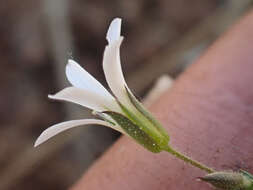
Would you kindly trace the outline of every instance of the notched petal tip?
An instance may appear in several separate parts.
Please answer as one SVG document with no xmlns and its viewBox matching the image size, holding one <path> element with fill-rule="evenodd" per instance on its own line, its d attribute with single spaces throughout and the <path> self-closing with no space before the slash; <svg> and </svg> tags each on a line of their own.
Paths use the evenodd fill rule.
<svg viewBox="0 0 253 190">
<path fill-rule="evenodd" d="M 54 95 L 55 96 L 56 95 L 49 94 L 48 97 L 50 99 L 55 99 Z"/>
<path fill-rule="evenodd" d="M 114 42 L 115 41 L 119 39 L 121 31 L 121 25 L 122 19 L 120 18 L 117 18 L 113 19 L 113 20 L 110 25 L 107 33 L 106 38 L 109 44 Z"/>
<path fill-rule="evenodd" d="M 74 69 L 80 70 L 78 69 L 82 70 L 82 68 L 77 62 L 72 59 L 68 59 L 68 63 L 66 65 L 65 70 L 67 77 L 69 73 L 70 75 L 70 72 Z"/>
<path fill-rule="evenodd" d="M 68 63 L 72 64 L 70 63 L 77 63 L 72 59 L 68 59 Z"/>
<path fill-rule="evenodd" d="M 77 62 L 72 59 L 68 59 L 68 63 L 66 65 L 66 69 L 65 67 L 67 73 L 67 69 L 68 69 L 72 66 L 76 66 L 80 67 L 80 66 Z"/>
</svg>

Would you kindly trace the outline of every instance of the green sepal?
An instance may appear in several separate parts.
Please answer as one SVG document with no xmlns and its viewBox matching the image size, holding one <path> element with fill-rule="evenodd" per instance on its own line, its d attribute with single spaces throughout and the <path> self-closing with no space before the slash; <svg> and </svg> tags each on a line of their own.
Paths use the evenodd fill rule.
<svg viewBox="0 0 253 190">
<path fill-rule="evenodd" d="M 150 151 L 154 153 L 157 153 L 162 151 L 162 149 L 145 131 L 141 130 L 139 126 L 123 115 L 119 113 L 110 111 L 106 111 L 102 113 L 104 113 L 108 115 L 117 122 L 120 126 L 127 134 L 133 138 L 140 144 Z"/>
<path fill-rule="evenodd" d="M 152 124 L 164 137 L 165 138 L 166 138 L 168 142 L 170 138 L 167 132 L 163 127 L 152 115 L 142 104 L 128 89 L 129 88 L 125 87 L 127 94 L 131 102 L 139 112 L 141 112 Z"/>
<path fill-rule="evenodd" d="M 253 175 L 248 172 L 244 170 L 240 169 L 240 171 L 239 172 L 243 174 L 245 176 L 252 180 L 253 180 Z"/>
<path fill-rule="evenodd" d="M 247 179 L 245 180 L 248 184 L 246 188 L 244 189 L 247 190 L 253 190 L 253 175 L 246 171 L 241 169 L 239 172 Z"/>
<path fill-rule="evenodd" d="M 165 151 L 168 146 L 168 141 L 153 125 L 149 120 L 140 113 L 138 111 L 137 113 L 129 110 L 129 109 L 118 101 L 118 103 L 126 117 L 130 120 L 135 124 L 143 131 L 152 139 Z"/>
</svg>

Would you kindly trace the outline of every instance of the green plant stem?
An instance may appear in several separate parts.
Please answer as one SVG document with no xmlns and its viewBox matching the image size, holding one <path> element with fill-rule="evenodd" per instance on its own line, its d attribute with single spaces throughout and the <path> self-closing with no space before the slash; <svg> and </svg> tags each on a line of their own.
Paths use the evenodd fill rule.
<svg viewBox="0 0 253 190">
<path fill-rule="evenodd" d="M 182 160 L 187 163 L 191 164 L 191 165 L 196 167 L 202 170 L 207 172 L 208 173 L 212 173 L 216 171 L 214 170 L 211 168 L 210 168 L 199 162 L 190 158 L 191 157 L 186 156 L 183 154 L 168 146 L 165 150 L 166 151 L 178 158 Z"/>
</svg>

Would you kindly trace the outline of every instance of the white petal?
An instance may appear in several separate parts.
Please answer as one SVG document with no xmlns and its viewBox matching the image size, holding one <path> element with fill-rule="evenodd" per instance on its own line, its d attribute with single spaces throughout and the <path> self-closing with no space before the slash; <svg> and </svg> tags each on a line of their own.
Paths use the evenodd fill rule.
<svg viewBox="0 0 253 190">
<path fill-rule="evenodd" d="M 120 37 L 120 39 L 111 44 L 107 45 L 104 52 L 103 65 L 103 69 L 105 74 L 106 80 L 109 86 L 113 93 L 122 104 L 131 106 L 132 105 L 128 97 L 126 92 L 125 87 L 127 87 L 122 71 L 120 59 L 120 46 L 122 42 L 123 38 L 124 37 Z"/>
<path fill-rule="evenodd" d="M 83 106 L 89 108 L 93 110 L 100 111 L 111 110 L 116 111 L 120 110 L 120 109 L 114 98 L 112 96 L 112 99 L 107 99 L 104 97 L 100 95 L 93 92 L 81 89 L 74 87 L 68 87 L 53 95 L 49 95 L 48 97 L 52 99 L 61 100 L 72 102 Z"/>
<path fill-rule="evenodd" d="M 37 139 L 34 145 L 35 147 L 41 144 L 46 141 L 50 138 L 62 132 L 71 128 L 83 125 L 96 124 L 106 126 L 116 130 L 122 133 L 125 133 L 122 129 L 116 126 L 116 127 L 112 125 L 107 122 L 101 120 L 95 119 L 84 119 L 82 120 L 75 120 L 59 123 L 50 127 L 44 131 L 42 133 Z"/>
<path fill-rule="evenodd" d="M 69 81 L 72 85 L 78 88 L 79 88 L 94 92 L 100 95 L 111 99 L 112 97 L 112 96 L 103 86 L 103 85 L 99 83 L 96 79 L 85 70 L 77 63 L 73 60 L 69 59 L 68 63 L 66 66 L 66 74 Z"/>
<path fill-rule="evenodd" d="M 109 44 L 112 43 L 120 38 L 121 28 L 121 19 L 119 18 L 115 18 L 111 23 L 108 30 L 106 38 L 107 39 Z"/>
</svg>

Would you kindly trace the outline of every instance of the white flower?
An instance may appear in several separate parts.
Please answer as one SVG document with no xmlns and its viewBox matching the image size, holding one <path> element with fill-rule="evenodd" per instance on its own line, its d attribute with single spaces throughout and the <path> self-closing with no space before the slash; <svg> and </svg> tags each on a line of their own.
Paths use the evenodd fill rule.
<svg viewBox="0 0 253 190">
<path fill-rule="evenodd" d="M 47 96 L 52 99 L 73 102 L 95 111 L 92 112 L 102 119 L 86 119 L 67 121 L 52 126 L 45 130 L 38 138 L 35 143 L 35 146 L 37 146 L 59 133 L 71 128 L 83 125 L 92 124 L 96 124 L 109 127 L 134 138 L 137 142 L 153 152 L 159 152 L 165 148 L 168 144 L 169 138 L 166 132 L 154 118 L 147 112 L 133 95 L 127 86 L 122 72 L 120 60 L 120 48 L 123 38 L 120 34 L 121 32 L 121 19 L 115 18 L 110 25 L 106 37 L 108 44 L 105 49 L 103 60 L 103 68 L 107 82 L 114 96 L 109 93 L 98 81 L 73 60 L 69 60 L 66 69 L 66 75 L 69 81 L 73 86 L 66 88 L 54 95 Z"/>
</svg>

